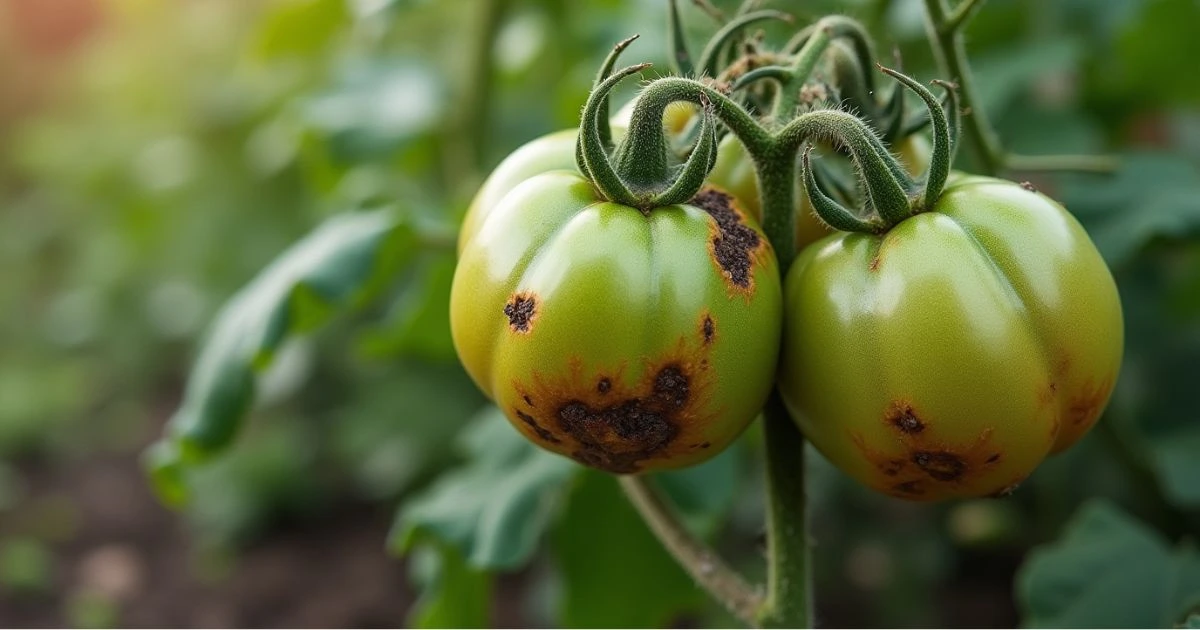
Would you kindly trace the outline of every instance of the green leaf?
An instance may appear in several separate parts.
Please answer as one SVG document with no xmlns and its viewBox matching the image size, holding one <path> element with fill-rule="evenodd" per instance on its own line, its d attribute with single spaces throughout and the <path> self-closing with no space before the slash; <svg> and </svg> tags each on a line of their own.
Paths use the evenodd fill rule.
<svg viewBox="0 0 1200 630">
<path fill-rule="evenodd" d="M 164 501 L 175 506 L 186 501 L 187 495 L 183 477 L 188 466 L 203 462 L 229 445 L 253 402 L 257 378 L 269 365 L 282 344 L 293 336 L 311 332 L 338 313 L 360 305 L 388 284 L 422 246 L 422 238 L 413 224 L 386 210 L 336 215 L 286 251 L 226 305 L 215 322 L 188 381 L 183 403 L 170 421 L 166 437 L 148 451 L 146 457 L 157 490 Z"/>
<path fill-rule="evenodd" d="M 1151 456 L 1151 465 L 1156 474 L 1165 496 L 1174 505 L 1192 509 L 1200 508 L 1200 440 L 1200 428 L 1193 423 L 1180 423 L 1185 425 L 1173 431 L 1148 437 L 1147 445 Z"/>
<path fill-rule="evenodd" d="M 454 359 L 455 355 L 449 321 L 450 290 L 457 259 L 452 252 L 436 254 L 422 263 L 417 274 L 417 285 L 404 292 L 393 306 L 386 325 L 364 333 L 359 350 L 368 356 L 379 357 L 402 354 L 432 360 Z"/>
<path fill-rule="evenodd" d="M 1122 157 L 1121 169 L 1115 177 L 1100 179 L 1082 176 L 1065 179 L 1062 199 L 1067 208 L 1084 223 L 1101 253 L 1110 265 L 1118 266 L 1127 262 L 1148 243 L 1162 237 L 1182 238 L 1200 232 L 1200 174 L 1193 165 L 1181 157 L 1161 154 L 1130 154 Z"/>
<path fill-rule="evenodd" d="M 388 545 L 395 553 L 407 553 L 421 537 L 428 535 L 457 548 L 472 567 L 491 569 L 515 569 L 527 562 L 549 524 L 565 488 L 565 484 L 580 468 L 571 461 L 535 446 L 516 431 L 498 409 L 491 407 L 463 430 L 462 446 L 468 461 L 461 467 L 444 474 L 426 491 L 412 498 L 400 507 Z"/>
<path fill-rule="evenodd" d="M 706 596 L 666 552 L 620 490 L 614 477 L 593 471 L 581 475 L 571 494 L 568 506 L 554 533 L 554 548 L 564 584 L 560 623 L 566 627 L 672 627 L 682 614 L 702 611 L 707 603 Z"/>
<path fill-rule="evenodd" d="M 421 587 L 421 596 L 408 615 L 409 626 L 423 628 L 481 628 L 490 626 L 491 580 L 489 573 L 470 568 L 461 555 L 453 546 L 435 543 L 424 545 L 414 553 L 409 566 L 414 583 Z"/>
<path fill-rule="evenodd" d="M 1171 627 L 1181 620 L 1200 594 L 1200 556 L 1190 547 L 1171 549 L 1159 534 L 1107 502 L 1096 500 L 1085 505 L 1069 525 L 1063 539 L 1034 551 L 1017 576 L 1017 595 L 1028 625 L 1035 627 Z"/>
</svg>

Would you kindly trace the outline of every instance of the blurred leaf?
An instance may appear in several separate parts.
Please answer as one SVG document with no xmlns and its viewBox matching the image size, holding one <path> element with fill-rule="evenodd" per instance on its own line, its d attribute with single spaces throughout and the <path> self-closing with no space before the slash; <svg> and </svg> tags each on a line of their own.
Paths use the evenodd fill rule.
<svg viewBox="0 0 1200 630">
<path fill-rule="evenodd" d="M 254 400 L 257 376 L 270 365 L 280 346 L 292 336 L 312 331 L 342 310 L 353 308 L 376 294 L 421 247 L 421 238 L 413 224 L 386 210 L 341 214 L 330 219 L 284 253 L 230 301 L 218 317 L 191 375 L 182 405 L 170 422 L 167 436 L 147 453 L 157 491 L 169 505 L 186 501 L 186 491 L 182 480 L 183 468 L 212 456 L 228 445 Z"/>
<path fill-rule="evenodd" d="M 1119 40 L 1119 65 L 1111 71 L 1124 81 L 1123 90 L 1135 94 L 1143 102 L 1156 97 L 1182 104 L 1194 104 L 1200 100 L 1200 80 L 1196 79 L 1195 60 L 1200 57 L 1200 39 L 1197 35 L 1196 25 L 1200 23 L 1200 4 L 1193 0 L 1157 0 L 1143 2 L 1141 15 L 1131 22 Z"/>
<path fill-rule="evenodd" d="M 1084 505 L 1074 518 L 1061 540 L 1033 552 L 1017 576 L 1017 595 L 1025 614 L 1025 624 L 1035 627 L 1170 627 L 1181 621 L 1187 610 L 1200 594 L 1200 556 L 1189 546 L 1171 550 L 1159 534 L 1107 502 L 1096 500 Z"/>
<path fill-rule="evenodd" d="M 1200 509 L 1200 436 L 1200 429 L 1193 416 L 1189 422 L 1185 417 L 1180 419 L 1181 426 L 1178 430 L 1149 437 L 1148 445 L 1152 458 L 1151 464 L 1156 473 L 1166 498 L 1175 505 L 1187 509 Z"/>
<path fill-rule="evenodd" d="M 612 628 L 635 627 L 653 628 L 672 627 L 683 614 L 703 610 L 707 600 L 705 595 L 669 555 L 622 493 L 613 476 L 589 470 L 581 476 L 572 491 L 566 511 L 554 530 L 554 550 L 564 582 L 560 624 L 566 627 L 593 627 Z"/>
<path fill-rule="evenodd" d="M 570 460 L 537 447 L 516 431 L 498 409 L 491 407 L 462 431 L 462 447 L 468 459 L 466 464 L 442 475 L 430 488 L 401 505 L 390 538 L 389 548 L 400 554 L 407 553 L 421 536 L 428 535 L 452 545 L 462 552 L 470 566 L 489 569 L 514 569 L 527 562 L 547 527 L 568 479 L 580 469 Z"/>
<path fill-rule="evenodd" d="M 421 587 L 421 595 L 408 616 L 409 626 L 421 628 L 484 628 L 490 626 L 491 578 L 489 573 L 470 568 L 459 552 L 451 545 L 434 543 L 418 549 L 409 563 L 414 582 Z"/>
<path fill-rule="evenodd" d="M 995 116 L 1001 113 L 1016 97 L 1029 88 L 1033 80 L 1040 76 L 1074 67 L 1082 54 L 1083 48 L 1078 41 L 1069 38 L 1057 37 L 1027 43 L 1019 47 L 1005 49 L 1004 54 L 980 55 L 974 62 L 975 84 L 979 92 L 980 106 L 990 115 Z"/>
<path fill-rule="evenodd" d="M 1200 232 L 1200 174 L 1194 165 L 1179 157 L 1162 154 L 1133 154 L 1122 157 L 1121 169 L 1115 176 L 1107 178 L 1080 176 L 1065 180 L 1061 199 L 1067 208 L 1084 223 L 1101 253 L 1109 264 L 1114 267 L 1126 262 L 1147 243 L 1158 237 L 1182 238 Z"/>
<path fill-rule="evenodd" d="M 324 50 L 332 38 L 350 24 L 345 0 L 285 0 L 271 3 L 258 35 L 257 52 L 266 58 L 294 55 L 312 55 Z"/>
<path fill-rule="evenodd" d="M 1196 629 L 1200 628 L 1200 614 L 1193 613 L 1189 615 L 1184 622 L 1176 626 L 1177 628 Z"/>
<path fill-rule="evenodd" d="M 114 628 L 120 626 L 120 608 L 118 603 L 102 593 L 84 590 L 72 593 L 67 600 L 65 614 L 71 626 L 77 628 Z"/>
<path fill-rule="evenodd" d="M 353 162 L 388 155 L 403 143 L 429 130 L 442 119 L 444 102 L 441 83 L 430 67 L 413 59 L 401 58 L 353 62 L 342 68 L 337 83 L 329 90 L 305 102 L 304 113 L 310 124 L 328 136 L 333 158 L 346 162 Z"/>
<path fill-rule="evenodd" d="M 17 592 L 28 593 L 49 591 L 53 584 L 53 556 L 44 544 L 32 538 L 11 538 L 0 542 L 0 585 Z"/>
<path fill-rule="evenodd" d="M 419 357 L 431 361 L 453 359 L 455 355 L 449 320 L 450 291 L 456 263 L 454 253 L 443 253 L 432 256 L 422 264 L 417 273 L 417 285 L 404 292 L 394 306 L 386 324 L 363 335 L 360 348 L 366 355 L 376 357 L 402 355 Z"/>
</svg>

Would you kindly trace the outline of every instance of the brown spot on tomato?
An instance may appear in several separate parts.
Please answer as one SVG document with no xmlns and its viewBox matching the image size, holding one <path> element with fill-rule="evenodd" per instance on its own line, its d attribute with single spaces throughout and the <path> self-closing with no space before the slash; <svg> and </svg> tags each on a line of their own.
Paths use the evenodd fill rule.
<svg viewBox="0 0 1200 630">
<path fill-rule="evenodd" d="M 991 464 L 998 462 L 1001 458 L 1001 453 L 994 453 L 986 459 L 986 463 Z"/>
<path fill-rule="evenodd" d="M 877 271 L 880 263 L 880 256 L 877 254 L 871 258 L 868 264 L 868 271 Z"/>
<path fill-rule="evenodd" d="M 925 430 L 925 423 L 919 418 L 911 405 L 903 402 L 895 402 L 888 411 L 886 417 L 886 421 L 892 426 L 907 434 L 918 434 Z"/>
<path fill-rule="evenodd" d="M 1067 417 L 1073 427 L 1089 425 L 1100 415 L 1111 393 L 1114 382 L 1110 379 L 1096 386 L 1090 379 L 1081 389 L 1079 393 L 1072 398 L 1067 410 Z"/>
<path fill-rule="evenodd" d="M 915 451 L 911 457 L 911 461 L 932 478 L 941 481 L 956 481 L 962 478 L 967 468 L 966 462 L 956 454 L 946 451 Z"/>
<path fill-rule="evenodd" d="M 529 395 L 526 394 L 521 396 L 526 405 L 533 407 L 534 405 L 533 401 Z"/>
<path fill-rule="evenodd" d="M 520 410 L 514 410 L 519 419 L 533 430 L 536 435 L 542 440 L 554 444 L 562 443 L 554 434 L 538 424 L 536 420 L 530 415 Z"/>
<path fill-rule="evenodd" d="M 537 300 L 534 294 L 527 292 L 519 292 L 512 295 L 503 308 L 503 312 L 508 319 L 510 329 L 517 333 L 528 333 L 537 314 Z"/>
<path fill-rule="evenodd" d="M 707 212 L 713 220 L 710 243 L 710 254 L 717 267 L 726 278 L 734 291 L 749 294 L 753 292 L 753 273 L 755 265 L 760 262 L 761 254 L 767 243 L 757 232 L 746 224 L 743 213 L 732 196 L 711 186 L 702 190 L 688 203 Z"/>
<path fill-rule="evenodd" d="M 891 487 L 894 492 L 907 496 L 919 496 L 925 493 L 924 487 L 921 481 L 913 480 L 893 484 Z"/>
<path fill-rule="evenodd" d="M 581 359 L 571 359 L 564 370 L 550 377 L 542 373 L 535 373 L 529 386 L 516 381 L 512 385 L 518 395 L 529 395 L 538 401 L 538 412 L 529 414 L 536 424 L 549 430 L 560 441 L 549 445 L 551 449 L 590 466 L 619 474 L 636 473 L 650 466 L 646 460 L 661 461 L 709 447 L 705 429 L 715 421 L 719 409 L 708 410 L 713 377 L 711 371 L 702 369 L 700 357 L 708 348 L 690 333 L 671 350 L 658 357 L 645 359 L 643 366 L 633 378 L 627 378 L 628 365 L 585 366 Z"/>
<path fill-rule="evenodd" d="M 702 320 L 700 329 L 702 339 L 705 344 L 711 344 L 715 334 L 715 325 L 710 314 L 706 312 Z"/>
</svg>

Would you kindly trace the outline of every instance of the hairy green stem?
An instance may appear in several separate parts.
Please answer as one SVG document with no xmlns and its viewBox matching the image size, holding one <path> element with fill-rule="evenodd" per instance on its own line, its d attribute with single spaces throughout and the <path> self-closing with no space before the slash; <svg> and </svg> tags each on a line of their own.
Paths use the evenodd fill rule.
<svg viewBox="0 0 1200 630">
<path fill-rule="evenodd" d="M 756 625 L 756 615 L 762 604 L 762 597 L 739 574 L 725 564 L 721 558 L 702 542 L 696 539 L 677 518 L 645 476 L 620 476 L 619 482 L 627 496 L 653 532 L 669 552 L 691 577 L 733 614 L 749 626 Z"/>
<path fill-rule="evenodd" d="M 804 439 L 795 423 L 791 419 L 778 394 L 774 392 L 764 411 L 767 476 L 767 526 L 768 594 L 758 620 L 763 627 L 795 627 L 809 628 L 813 626 L 812 591 L 810 548 L 808 537 L 804 465 Z"/>
<path fill-rule="evenodd" d="M 980 103 L 966 53 L 962 32 L 968 18 L 982 3 L 975 0 L 968 0 L 959 7 L 960 11 L 951 12 L 946 0 L 925 0 L 928 33 L 940 71 L 959 86 L 959 96 L 962 108 L 968 115 L 964 116 L 965 130 L 971 142 L 981 170 L 988 175 L 997 176 L 1005 167 L 1005 152 L 988 118 L 980 108 Z"/>
<path fill-rule="evenodd" d="M 507 7 L 508 0 L 479 0 L 471 36 L 468 42 L 467 64 L 461 85 L 461 105 L 453 119 L 444 156 L 447 176 L 453 190 L 473 190 L 482 178 L 482 164 L 486 149 L 487 130 L 489 126 L 488 113 L 493 81 L 492 64 L 492 49 Z"/>
</svg>

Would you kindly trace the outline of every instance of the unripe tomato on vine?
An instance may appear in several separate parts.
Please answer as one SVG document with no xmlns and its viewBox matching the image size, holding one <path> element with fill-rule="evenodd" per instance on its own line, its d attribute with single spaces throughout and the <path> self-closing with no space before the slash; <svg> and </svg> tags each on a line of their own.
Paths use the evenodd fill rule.
<svg viewBox="0 0 1200 630">
<path fill-rule="evenodd" d="M 948 122 L 934 96 L 909 78 L 892 73 L 927 101 L 934 119 L 934 149 L 928 184 L 923 190 L 897 176 L 901 171 L 874 147 L 868 130 L 849 140 L 867 177 L 863 179 L 878 216 L 861 220 L 823 194 L 808 171 L 807 184 L 817 211 L 847 226 L 857 221 L 857 231 L 834 234 L 802 252 L 789 270 L 785 284 L 785 337 L 779 384 L 781 394 L 808 439 L 835 465 L 867 486 L 897 497 L 923 501 L 1008 494 L 1047 456 L 1072 446 L 1097 421 L 1113 390 L 1122 357 L 1123 327 L 1120 301 L 1113 278 L 1085 231 L 1062 206 L 1026 185 L 985 177 L 955 175 L 947 179 L 957 113 Z"/>
<path fill-rule="evenodd" d="M 456 349 L 469 374 L 526 437 L 541 446 L 596 468 L 620 474 L 684 467 L 708 459 L 728 446 L 757 415 L 773 385 L 782 319 L 780 276 L 774 253 L 758 225 L 735 198 L 704 184 L 717 149 L 711 120 L 705 120 L 696 149 L 678 172 L 668 162 L 662 127 L 647 137 L 628 137 L 610 159 L 606 145 L 607 119 L 600 105 L 617 81 L 645 66 L 633 66 L 606 79 L 591 93 L 578 136 L 577 170 L 549 170 L 511 186 L 496 184 L 497 199 L 484 199 L 464 233 L 451 296 L 451 326 Z M 561 151 L 528 151 L 530 171 L 541 169 L 536 156 L 562 157 Z"/>
</svg>

